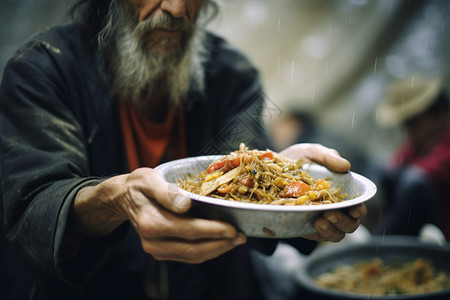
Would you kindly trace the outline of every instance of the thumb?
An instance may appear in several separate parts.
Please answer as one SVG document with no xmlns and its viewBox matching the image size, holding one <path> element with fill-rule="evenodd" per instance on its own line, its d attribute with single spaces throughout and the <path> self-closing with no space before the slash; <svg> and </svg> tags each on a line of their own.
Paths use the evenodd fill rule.
<svg viewBox="0 0 450 300">
<path fill-rule="evenodd" d="M 337 151 L 319 144 L 303 143 L 305 144 L 295 144 L 280 152 L 283 155 L 291 159 L 297 160 L 302 158 L 311 161 L 318 163 L 324 166 L 333 171 L 340 172 L 346 172 L 350 170 L 351 165 L 349 161 L 341 157 Z"/>
<path fill-rule="evenodd" d="M 153 169 L 147 168 L 142 168 L 143 172 L 147 172 L 145 174 L 146 182 L 143 187 L 148 193 L 148 195 L 159 203 L 166 208 L 176 213 L 185 213 L 190 209 L 191 205 L 191 200 L 189 194 L 185 191 L 181 189 L 175 184 L 167 183 L 159 173 Z"/>
<path fill-rule="evenodd" d="M 192 204 L 192 201 L 188 193 L 180 189 L 177 185 L 171 183 L 167 185 L 167 194 L 169 201 L 171 207 L 168 207 L 175 212 L 179 213 L 183 213 L 187 212 L 190 208 Z"/>
</svg>

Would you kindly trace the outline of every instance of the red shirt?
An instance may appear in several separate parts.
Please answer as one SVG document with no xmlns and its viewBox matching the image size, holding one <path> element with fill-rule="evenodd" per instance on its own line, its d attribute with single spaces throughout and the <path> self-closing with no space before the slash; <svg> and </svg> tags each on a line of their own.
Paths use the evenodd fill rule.
<svg viewBox="0 0 450 300">
<path fill-rule="evenodd" d="M 119 108 L 120 118 L 130 171 L 132 171 L 140 167 L 149 167 L 153 168 L 166 161 L 186 157 L 186 142 L 183 115 L 182 110 L 170 109 L 166 120 L 162 123 L 156 123 L 146 120 L 133 106 L 120 101 Z"/>
<path fill-rule="evenodd" d="M 441 223 L 440 226 L 449 241 L 450 239 L 450 193 L 448 192 L 450 185 L 450 125 L 443 135 L 438 139 L 433 147 L 426 153 L 419 156 L 416 149 L 408 142 L 403 145 L 399 150 L 395 157 L 395 162 L 397 165 L 402 164 L 412 164 L 421 167 L 428 175 L 432 181 L 437 192 L 438 199 L 438 211 Z"/>
</svg>

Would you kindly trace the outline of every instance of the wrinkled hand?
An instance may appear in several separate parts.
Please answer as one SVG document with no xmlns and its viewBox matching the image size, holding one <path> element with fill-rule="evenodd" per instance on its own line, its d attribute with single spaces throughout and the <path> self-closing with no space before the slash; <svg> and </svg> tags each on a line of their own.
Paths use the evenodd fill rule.
<svg viewBox="0 0 450 300">
<path fill-rule="evenodd" d="M 280 152 L 284 156 L 290 159 L 295 160 L 303 159 L 303 160 L 320 164 L 326 167 L 331 170 L 338 172 L 345 172 L 349 171 L 351 166 L 350 162 L 340 156 L 336 150 L 329 148 L 319 144 L 314 144 L 305 143 L 301 144 L 296 144 L 291 146 Z"/>
<path fill-rule="evenodd" d="M 365 204 L 360 204 L 348 208 L 347 211 L 335 210 L 327 211 L 321 216 L 316 219 L 314 225 L 317 231 L 316 233 L 304 237 L 304 238 L 317 241 L 325 241 L 338 242 L 344 238 L 347 233 L 352 233 L 359 227 L 361 218 L 368 213 Z"/>
<path fill-rule="evenodd" d="M 318 241 L 328 241 L 337 242 L 343 239 L 347 233 L 352 233 L 359 227 L 361 218 L 367 214 L 367 208 L 363 203 L 355 206 L 347 208 L 346 210 L 338 210 L 326 211 L 319 217 L 315 221 L 314 225 L 317 231 L 316 233 L 303 237 L 305 238 Z M 345 172 L 349 171 L 351 165 L 346 159 L 342 158 L 336 150 L 328 148 L 318 144 L 295 144 L 279 153 L 293 160 L 303 159 L 304 160 L 318 163 L 336 172 Z"/>
<path fill-rule="evenodd" d="M 190 263 L 200 263 L 218 256 L 247 241 L 246 236 L 239 232 L 231 225 L 225 222 L 193 218 L 183 215 L 191 208 L 191 200 L 187 193 L 168 183 L 154 170 L 149 168 L 141 168 L 130 173 L 109 178 L 97 186 L 82 190 L 78 198 L 77 215 L 84 218 L 85 228 L 98 230 L 90 235 L 104 235 L 128 219 L 136 230 L 140 237 L 143 250 L 159 260 L 173 260 Z M 89 214 L 84 208 L 88 208 L 93 212 L 90 220 L 86 221 Z M 93 203 L 99 203 L 96 207 L 88 206 Z M 110 228 L 101 228 L 109 224 Z M 93 199 L 97 201 L 88 201 Z"/>
<path fill-rule="evenodd" d="M 188 195 L 174 185 L 166 183 L 158 173 L 152 169 L 145 168 L 137 170 L 129 175 L 126 180 L 127 193 L 124 198 L 124 202 L 129 219 L 137 231 L 141 239 L 143 250 L 158 260 L 173 260 L 191 263 L 200 263 L 218 256 L 245 242 L 246 238 L 242 233 L 238 233 L 234 227 L 224 222 L 193 218 L 180 214 L 190 210 L 191 200 Z"/>
</svg>

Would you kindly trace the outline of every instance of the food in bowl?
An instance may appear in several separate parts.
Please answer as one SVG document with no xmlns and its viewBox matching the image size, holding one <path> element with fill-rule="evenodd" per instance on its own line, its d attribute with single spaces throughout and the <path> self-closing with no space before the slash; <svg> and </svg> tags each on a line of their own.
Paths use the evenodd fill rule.
<svg viewBox="0 0 450 300">
<path fill-rule="evenodd" d="M 266 238 L 293 238 L 315 233 L 314 220 L 324 211 L 336 209 L 342 209 L 363 203 L 373 197 L 376 192 L 376 185 L 367 178 L 354 172 L 336 173 L 319 164 L 307 163 L 302 168 L 314 178 L 324 178 L 329 179 L 333 186 L 342 187 L 342 192 L 348 195 L 344 201 L 329 204 L 315 205 L 268 205 L 238 201 L 233 201 L 221 199 L 189 192 L 192 202 L 192 209 L 188 212 L 190 216 L 224 221 L 230 223 L 249 237 Z M 155 168 L 165 181 L 172 184 L 176 184 L 191 176 L 196 176 L 207 169 L 212 162 L 221 160 L 224 155 L 206 155 L 179 159 L 162 164 Z"/>
<path fill-rule="evenodd" d="M 389 264 L 384 264 L 380 258 L 375 258 L 368 260 L 359 260 L 352 264 L 344 264 L 329 272 L 324 273 L 315 278 L 316 283 L 324 287 L 351 293 L 377 295 L 409 295 L 426 293 L 440 291 L 450 287 L 450 274 L 441 270 L 437 270 L 431 261 L 425 258 L 418 258 L 413 260 L 393 262 Z"/>
<path fill-rule="evenodd" d="M 323 178 L 314 178 L 302 169 L 305 162 L 300 160 L 296 161 L 291 160 L 273 151 L 250 150 L 242 143 L 240 149 L 212 162 L 209 166 L 196 177 L 190 176 L 178 181 L 179 187 L 195 194 L 234 201 L 250 203 L 278 205 L 307 205 L 328 204 L 340 202 L 346 199 L 347 194 L 342 192 L 341 188 L 336 186 L 332 187 L 332 182 Z"/>
</svg>

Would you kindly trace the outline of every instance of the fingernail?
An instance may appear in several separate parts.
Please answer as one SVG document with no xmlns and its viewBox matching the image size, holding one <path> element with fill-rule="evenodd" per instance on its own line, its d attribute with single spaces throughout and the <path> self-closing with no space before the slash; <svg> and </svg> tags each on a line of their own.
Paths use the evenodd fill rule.
<svg viewBox="0 0 450 300">
<path fill-rule="evenodd" d="M 236 238 L 232 240 L 232 244 L 233 246 L 237 246 L 245 243 L 246 241 L 246 236 L 241 234 L 239 234 Z"/>
<path fill-rule="evenodd" d="M 183 209 L 190 206 L 191 205 L 191 201 L 189 196 L 185 194 L 180 193 L 180 189 L 174 184 L 169 184 L 168 187 L 168 195 L 174 205 L 178 207 Z"/>
<path fill-rule="evenodd" d="M 361 216 L 359 212 L 357 211 L 352 211 L 351 213 L 351 217 L 355 219 L 359 219 Z"/>
<path fill-rule="evenodd" d="M 325 223 L 320 223 L 319 225 L 320 229 L 325 230 L 329 229 L 328 228 L 327 224 Z"/>
<path fill-rule="evenodd" d="M 190 197 L 186 195 L 178 194 L 173 199 L 173 201 L 174 205 L 180 208 L 185 208 L 190 206 L 191 204 Z"/>
<path fill-rule="evenodd" d="M 168 194 L 171 195 L 178 194 L 180 189 L 179 189 L 177 185 L 175 184 L 170 183 L 169 185 L 168 183 L 167 190 Z"/>
<path fill-rule="evenodd" d="M 329 221 L 335 224 L 336 223 L 340 220 L 339 219 L 337 215 L 332 215 L 328 218 L 329 220 Z"/>
</svg>

